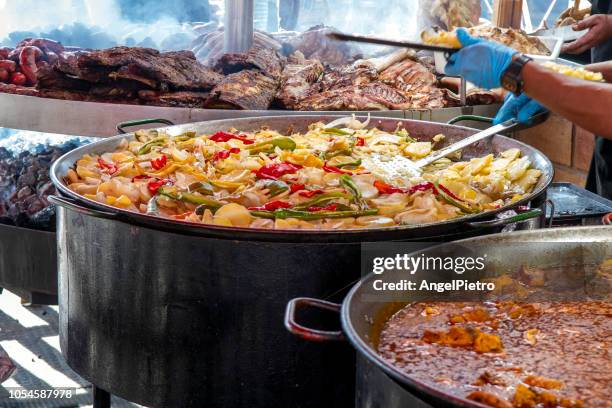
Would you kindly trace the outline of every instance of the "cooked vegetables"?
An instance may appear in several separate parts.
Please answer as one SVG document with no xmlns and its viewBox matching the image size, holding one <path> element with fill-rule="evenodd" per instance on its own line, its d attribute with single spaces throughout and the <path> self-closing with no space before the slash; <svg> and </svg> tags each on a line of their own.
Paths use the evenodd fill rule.
<svg viewBox="0 0 612 408">
<path fill-rule="evenodd" d="M 412 139 L 406 130 L 400 128 L 391 133 L 374 128 L 366 129 L 357 120 L 336 121 L 335 128 L 319 123 L 312 124 L 307 132 L 284 135 L 266 128 L 255 132 L 223 131 L 209 135 L 190 132 L 174 137 L 154 130 L 137 132 L 134 140 L 124 140 L 115 151 L 93 156 L 84 155 L 70 171 L 65 180 L 70 188 L 90 199 L 127 210 L 198 223 L 238 227 L 292 229 L 339 229 L 372 228 L 443 221 L 467 214 L 491 210 L 520 199 L 532 190 L 542 174 L 531 166 L 531 162 L 516 149 L 509 150 L 496 157 L 489 155 L 458 162 L 445 159 L 426 169 L 421 178 L 381 181 L 362 164 L 371 153 L 391 157 L 398 155 L 413 158 L 426 157 L 443 135 L 437 135 L 430 141 Z"/>
</svg>

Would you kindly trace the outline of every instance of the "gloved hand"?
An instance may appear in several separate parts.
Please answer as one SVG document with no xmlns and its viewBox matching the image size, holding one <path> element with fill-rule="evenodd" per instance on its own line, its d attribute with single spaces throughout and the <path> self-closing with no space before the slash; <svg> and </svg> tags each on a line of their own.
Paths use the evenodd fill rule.
<svg viewBox="0 0 612 408">
<path fill-rule="evenodd" d="M 463 47 L 463 48 L 451 55 L 445 69 L 446 74 L 452 76 L 460 76 L 473 83 L 477 86 L 486 89 L 492 89 L 501 87 L 501 77 L 510 64 L 513 56 L 517 51 L 496 42 L 488 41 L 478 38 L 470 36 L 468 32 L 463 27 L 457 30 L 457 36 Z"/>
<path fill-rule="evenodd" d="M 506 97 L 503 105 L 494 119 L 494 125 L 504 122 L 515 117 L 520 122 L 528 125 L 532 117 L 538 113 L 547 110 L 537 102 L 526 95 L 522 94 L 518 97 L 511 93 Z"/>
</svg>

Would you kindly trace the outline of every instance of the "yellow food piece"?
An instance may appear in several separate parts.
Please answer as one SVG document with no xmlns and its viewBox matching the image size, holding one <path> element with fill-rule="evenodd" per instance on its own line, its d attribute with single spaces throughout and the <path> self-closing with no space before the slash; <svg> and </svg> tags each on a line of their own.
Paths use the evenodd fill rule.
<svg viewBox="0 0 612 408">
<path fill-rule="evenodd" d="M 229 227 L 233 226 L 233 225 L 230 219 L 224 217 L 218 216 L 215 215 L 213 218 L 213 224 L 221 226 L 229 226 Z"/>
<path fill-rule="evenodd" d="M 503 351 L 503 345 L 501 340 L 499 336 L 482 332 L 478 332 L 474 340 L 474 350 L 480 353 L 495 352 L 499 352 Z"/>
<path fill-rule="evenodd" d="M 544 377 L 530 375 L 523 380 L 524 383 L 531 386 L 542 388 L 549 390 L 554 389 L 561 389 L 563 386 L 563 382 L 558 380 Z"/>
<path fill-rule="evenodd" d="M 223 206 L 219 208 L 215 214 L 215 218 L 217 217 L 221 217 L 230 221 L 232 225 L 239 227 L 248 227 L 251 222 L 253 218 L 247 208 L 239 204 L 234 203 L 230 203 Z"/>
<path fill-rule="evenodd" d="M 416 142 L 412 143 L 409 143 L 404 150 L 405 154 L 415 159 L 422 158 L 430 154 L 432 150 L 432 144 L 429 142 Z"/>
<path fill-rule="evenodd" d="M 456 33 L 452 32 L 440 31 L 436 33 L 425 31 L 421 35 L 422 40 L 426 44 L 433 45 L 437 45 L 444 46 L 452 48 L 461 48 L 462 46 L 460 42 L 457 37 Z"/>
<path fill-rule="evenodd" d="M 518 384 L 513 399 L 514 406 L 524 408 L 528 408 L 535 407 L 538 403 L 538 397 L 536 393 L 531 390 L 526 386 L 522 384 Z"/>
<path fill-rule="evenodd" d="M 604 81 L 603 75 L 600 73 L 589 71 L 582 67 L 573 67 L 556 63 L 551 61 L 547 61 L 541 65 L 551 70 L 560 74 L 572 77 L 589 81 L 600 82 Z"/>
</svg>

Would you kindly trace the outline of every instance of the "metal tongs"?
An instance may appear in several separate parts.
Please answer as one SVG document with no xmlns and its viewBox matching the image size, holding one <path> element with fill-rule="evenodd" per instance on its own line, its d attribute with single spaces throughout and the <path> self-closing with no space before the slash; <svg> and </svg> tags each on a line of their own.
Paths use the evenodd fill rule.
<svg viewBox="0 0 612 408">
<path fill-rule="evenodd" d="M 533 116 L 528 125 L 522 124 L 515 119 L 511 119 L 465 138 L 451 145 L 441 149 L 417 161 L 413 161 L 402 156 L 395 156 L 391 158 L 377 154 L 373 154 L 363 160 L 363 166 L 384 179 L 390 181 L 406 180 L 411 177 L 419 177 L 422 173 L 422 168 L 428 166 L 436 161 L 462 149 L 472 144 L 510 129 L 519 130 L 533 127 L 545 121 L 548 116 L 548 112 L 542 112 Z"/>
<path fill-rule="evenodd" d="M 378 37 L 355 35 L 337 32 L 327 33 L 327 36 L 333 39 L 341 41 L 348 41 L 373 44 L 415 49 L 420 50 L 425 50 L 437 52 L 443 52 L 448 56 L 460 50 L 457 48 L 445 47 L 421 43 L 391 40 Z"/>
</svg>

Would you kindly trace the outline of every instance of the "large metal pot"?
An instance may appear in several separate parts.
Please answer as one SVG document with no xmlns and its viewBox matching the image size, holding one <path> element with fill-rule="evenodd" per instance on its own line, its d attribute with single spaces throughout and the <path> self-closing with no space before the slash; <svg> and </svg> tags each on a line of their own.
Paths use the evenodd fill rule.
<svg viewBox="0 0 612 408">
<path fill-rule="evenodd" d="M 497 231 L 509 221 L 496 220 L 492 214 L 470 216 L 460 220 L 419 227 L 387 228 L 383 230 L 329 232 L 295 231 L 275 231 L 205 226 L 167 220 L 120 210 L 85 199 L 66 188 L 61 178 L 82 154 L 112 150 L 124 136 L 119 136 L 76 149 L 58 160 L 51 170 L 53 181 L 64 196 L 53 199 L 58 205 L 58 241 L 60 312 L 60 344 L 68 364 L 78 373 L 99 387 L 129 400 L 149 406 L 162 407 L 221 406 L 288 407 L 353 406 L 354 358 L 353 351 L 343 345 L 308 344 L 292 338 L 280 324 L 287 299 L 304 294 L 331 300 L 341 298 L 343 290 L 359 279 L 360 242 L 384 240 L 451 240 L 461 236 Z M 172 135 L 191 130 L 210 133 L 234 127 L 246 131 L 264 126 L 284 132 L 290 125 L 295 130 L 304 130 L 314 119 L 310 116 L 242 119 L 201 123 L 166 128 Z M 464 151 L 467 157 L 518 146 L 544 174 L 532 195 L 514 205 L 521 205 L 543 195 L 552 178 L 552 166 L 549 160 L 535 149 L 506 137 L 498 136 Z M 452 141 L 474 133 L 473 129 L 416 121 L 401 121 L 414 137 L 429 140 L 434 134 L 443 133 Z M 394 130 L 399 120 L 394 119 L 375 119 L 371 125 Z M 335 117 L 318 117 L 327 122 Z"/>
<path fill-rule="evenodd" d="M 397 368 L 379 355 L 376 348 L 384 323 L 411 300 L 408 296 L 402 296 L 405 301 L 397 302 L 381 299 L 381 294 L 373 289 L 372 282 L 380 276 L 370 273 L 352 288 L 341 304 L 310 298 L 297 298 L 289 301 L 285 316 L 285 326 L 292 333 L 311 342 L 336 344 L 347 339 L 357 351 L 360 358 L 358 368 L 356 405 L 360 407 L 377 408 L 396 408 L 408 406 L 423 407 L 426 403 L 436 407 L 485 407 L 483 405 L 450 393 L 436 386 L 413 377 Z M 518 270 L 521 265 L 545 265 L 552 268 L 575 264 L 578 258 L 583 265 L 596 265 L 612 256 L 612 228 L 604 226 L 549 229 L 505 233 L 476 237 L 428 248 L 415 254 L 421 256 L 436 256 L 452 248 L 486 248 L 489 260 L 495 260 L 493 271 L 488 271 L 487 276 L 496 276 Z M 338 311 L 343 331 L 328 331 L 313 329 L 299 322 L 298 314 L 308 310 L 318 309 Z M 393 270 L 385 278 L 391 282 L 405 277 L 406 271 Z M 443 280 L 448 277 L 428 271 L 427 279 L 433 281 Z M 547 245 L 538 250 L 525 250 L 523 243 L 537 249 L 538 243 L 559 243 L 555 245 Z M 563 250 L 554 249 L 562 246 Z"/>
</svg>

